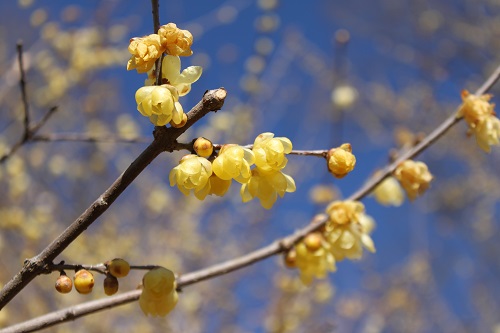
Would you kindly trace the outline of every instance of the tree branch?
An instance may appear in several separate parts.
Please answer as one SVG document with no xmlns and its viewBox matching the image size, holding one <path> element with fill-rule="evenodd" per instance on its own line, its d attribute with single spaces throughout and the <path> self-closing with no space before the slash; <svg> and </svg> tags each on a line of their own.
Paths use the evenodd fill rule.
<svg viewBox="0 0 500 333">
<path fill-rule="evenodd" d="M 327 217 L 323 215 L 315 219 L 312 223 L 297 231 L 293 234 L 277 240 L 266 246 L 237 258 L 190 273 L 182 275 L 177 279 L 178 289 L 215 277 L 229 273 L 288 250 L 306 235 L 322 227 L 327 221 Z M 31 332 L 81 317 L 96 312 L 132 302 L 138 300 L 141 290 L 134 290 L 117 296 L 113 296 L 105 299 L 88 302 L 42 316 L 10 327 L 0 331 L 0 333 Z M 442 136 L 454 125 L 462 119 L 456 117 L 455 111 L 447 119 L 412 149 L 405 151 L 394 161 L 373 177 L 360 189 L 350 196 L 347 200 L 360 200 L 370 193 L 378 184 L 392 173 L 400 162 L 416 156 L 431 145 Z M 494 72 L 474 94 L 481 95 L 489 91 L 500 78 L 500 65 Z"/>
<path fill-rule="evenodd" d="M 23 104 L 23 108 L 24 114 L 23 121 L 24 129 L 23 140 L 25 141 L 28 139 L 30 131 L 29 128 L 30 121 L 29 106 L 26 88 L 26 78 L 24 69 L 23 56 L 23 45 L 22 41 L 18 41 L 17 46 L 18 60 L 20 75 L 20 86 Z"/>
<path fill-rule="evenodd" d="M 200 102 L 187 114 L 188 120 L 185 126 L 181 128 L 156 127 L 154 133 L 154 140 L 100 197 L 95 200 L 71 225 L 39 254 L 33 258 L 25 260 L 24 267 L 0 290 L 0 310 L 32 280 L 44 271 L 48 265 L 70 244 L 100 216 L 107 210 L 116 199 L 149 164 L 163 151 L 172 151 L 177 138 L 198 120 L 211 111 L 217 111 L 222 107 L 227 93 L 222 87 L 218 89 L 207 91 Z"/>
</svg>

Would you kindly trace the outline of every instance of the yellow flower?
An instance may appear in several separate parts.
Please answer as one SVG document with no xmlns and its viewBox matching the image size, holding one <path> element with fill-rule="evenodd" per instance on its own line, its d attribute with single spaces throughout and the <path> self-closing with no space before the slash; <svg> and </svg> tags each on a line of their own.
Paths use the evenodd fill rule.
<svg viewBox="0 0 500 333">
<path fill-rule="evenodd" d="M 491 115 L 486 119 L 477 125 L 472 131 L 475 135 L 476 141 L 480 148 L 489 153 L 491 150 L 490 146 L 495 145 L 500 145 L 500 121 L 496 116 Z"/>
<path fill-rule="evenodd" d="M 256 197 L 259 198 L 260 204 L 266 209 L 270 209 L 277 199 L 277 196 L 283 197 L 286 192 L 294 192 L 296 189 L 293 178 L 279 171 L 264 172 L 258 168 L 252 169 L 251 177 L 248 183 L 242 185 L 240 192 L 243 202 L 247 202 Z"/>
<path fill-rule="evenodd" d="M 213 162 L 213 172 L 220 178 L 224 180 L 229 180 L 234 179 L 242 184 L 248 182 L 251 176 L 250 166 L 254 163 L 255 158 L 253 152 L 250 150 L 237 145 L 224 145 L 221 149 L 217 158 Z"/>
<path fill-rule="evenodd" d="M 178 189 L 186 196 L 193 190 L 195 195 L 198 199 L 203 200 L 210 191 L 210 187 L 209 178 L 212 174 L 212 164 L 206 159 L 193 154 L 190 155 L 187 155 L 182 158 L 179 165 L 172 169 L 169 175 L 170 185 L 171 186 L 177 185 Z"/>
<path fill-rule="evenodd" d="M 159 267 L 151 270 L 144 275 L 143 280 L 143 289 L 139 299 L 139 304 L 144 314 L 155 316 L 165 316 L 174 308 L 177 303 L 178 299 L 176 288 L 175 276 L 171 271 L 163 267 Z"/>
<path fill-rule="evenodd" d="M 500 120 L 495 116 L 494 107 L 495 105 L 489 102 L 492 96 L 488 94 L 487 95 L 477 96 L 469 93 L 465 89 L 462 93 L 462 97 L 463 103 L 457 114 L 457 117 L 463 117 L 469 126 L 469 132 L 475 135 L 477 144 L 486 152 L 490 152 L 490 146 L 495 145 L 500 145 Z"/>
<path fill-rule="evenodd" d="M 385 179 L 373 190 L 373 194 L 377 202 L 385 206 L 399 206 L 403 203 L 404 199 L 404 194 L 402 189 L 397 180 L 393 177 L 390 176 Z"/>
<path fill-rule="evenodd" d="M 433 178 L 432 174 L 428 170 L 428 168 L 425 163 L 421 162 L 416 162 L 412 160 L 406 160 L 399 165 L 394 172 L 394 176 L 400 183 L 403 188 L 406 192 L 410 200 L 414 200 L 416 197 L 421 195 L 428 189 L 429 185 Z"/>
<path fill-rule="evenodd" d="M 273 171 L 277 171 L 282 169 L 286 166 L 288 159 L 284 156 L 292 151 L 292 143 L 288 138 L 282 137 L 274 138 L 274 133 L 261 133 L 254 141 L 253 150 L 255 157 L 255 163 L 258 168 L 266 172 Z"/>
<path fill-rule="evenodd" d="M 324 236 L 330 246 L 329 250 L 338 262 L 344 258 L 355 259 L 361 258 L 363 251 L 363 247 L 368 249 L 371 252 L 375 252 L 374 244 L 369 234 L 373 231 L 375 224 L 372 218 L 364 213 L 364 205 L 356 201 L 335 201 L 327 207 L 327 213 L 330 217 L 325 227 Z"/>
<path fill-rule="evenodd" d="M 214 195 L 223 197 L 228 190 L 231 184 L 231 180 L 224 180 L 220 178 L 219 178 L 215 173 L 210 176 L 209 181 L 210 186 L 209 195 Z"/>
<path fill-rule="evenodd" d="M 299 269 L 301 281 L 307 285 L 311 284 L 314 278 L 325 278 L 329 270 L 332 272 L 336 271 L 335 258 L 329 250 L 329 245 L 319 231 L 308 235 L 296 245 L 295 250 L 294 265 Z M 310 246 L 310 241 L 311 239 L 315 246 Z"/>
<path fill-rule="evenodd" d="M 344 201 L 335 201 L 328 205 L 326 209 L 326 212 L 329 217 L 330 222 L 341 225 L 342 224 L 347 224 L 353 221 L 359 221 L 360 216 L 363 214 L 365 209 L 363 204 L 358 201 L 346 200 Z"/>
<path fill-rule="evenodd" d="M 139 88 L 136 93 L 135 97 L 137 104 L 137 110 L 144 116 L 149 117 L 150 121 L 156 126 L 163 126 L 170 122 L 171 120 L 181 122 L 183 118 L 183 109 L 181 105 L 178 101 L 178 95 L 176 89 L 168 85 L 164 85 L 160 86 L 147 86 Z"/>
<path fill-rule="evenodd" d="M 153 66 L 156 60 L 160 57 L 164 50 L 160 43 L 160 37 L 156 34 L 152 34 L 148 36 L 132 38 L 129 45 L 128 50 L 132 55 L 130 59 L 127 64 L 127 70 L 136 69 L 138 73 L 145 73 L 149 71 Z"/>
<path fill-rule="evenodd" d="M 185 69 L 181 72 L 181 65 L 180 58 L 177 56 L 168 55 L 163 58 L 162 65 L 162 77 L 168 81 L 167 83 L 173 86 L 177 89 L 179 96 L 183 96 L 189 93 L 191 89 L 191 84 L 197 81 L 200 77 L 202 73 L 202 66 L 190 66 Z"/>
<path fill-rule="evenodd" d="M 354 169 L 356 163 L 356 159 L 352 152 L 352 148 L 349 143 L 345 143 L 340 146 L 341 147 L 330 149 L 327 155 L 327 160 L 328 170 L 337 178 L 342 178 L 346 176 L 350 172 Z"/>
<path fill-rule="evenodd" d="M 172 23 L 167 23 L 169 24 L 161 26 L 158 32 L 161 44 L 166 50 L 166 54 L 177 56 L 190 56 L 194 52 L 190 49 L 193 42 L 193 36 L 188 30 L 184 30 L 177 28 L 176 24 Z"/>
<path fill-rule="evenodd" d="M 485 94 L 487 95 L 478 96 L 471 94 L 466 90 L 461 93 L 463 103 L 460 108 L 457 114 L 457 117 L 463 117 L 470 127 L 472 128 L 477 126 L 487 118 L 494 113 L 494 104 L 490 104 L 489 101 L 493 95 Z"/>
</svg>

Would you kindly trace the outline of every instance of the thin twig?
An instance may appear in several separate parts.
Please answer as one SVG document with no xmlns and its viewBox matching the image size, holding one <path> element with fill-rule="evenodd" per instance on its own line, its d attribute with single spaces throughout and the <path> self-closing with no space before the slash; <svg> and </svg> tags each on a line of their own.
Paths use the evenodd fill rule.
<svg viewBox="0 0 500 333">
<path fill-rule="evenodd" d="M 70 244 L 97 219 L 100 215 L 104 213 L 118 197 L 135 179 L 162 151 L 172 151 L 172 147 L 177 138 L 196 122 L 209 112 L 219 110 L 222 106 L 227 94 L 224 88 L 214 90 L 207 91 L 200 102 L 187 114 L 188 119 L 186 125 L 181 128 L 156 127 L 154 133 L 154 140 L 96 201 L 92 203 L 74 222 L 38 255 L 25 261 L 23 268 L 6 284 L 0 292 L 0 309 L 10 302 L 18 293 L 38 275 L 43 273 L 47 266 Z"/>
<path fill-rule="evenodd" d="M 119 137 L 115 135 L 110 135 L 100 136 L 92 134 L 82 133 L 51 133 L 49 134 L 40 134 L 34 135 L 31 139 L 31 141 L 50 142 L 65 142 L 69 141 L 74 142 L 81 142 L 94 143 L 98 142 L 115 143 L 147 143 L 151 142 L 151 137 L 142 137 L 130 138 L 130 139 Z"/>
<path fill-rule="evenodd" d="M 30 132 L 30 121 L 29 106 L 26 88 L 26 79 L 23 60 L 23 45 L 22 41 L 18 41 L 17 46 L 18 60 L 20 75 L 20 86 L 23 104 L 24 117 L 23 118 L 24 129 L 23 140 L 27 142 Z"/>
<path fill-rule="evenodd" d="M 178 288 L 181 289 L 195 283 L 232 272 L 288 250 L 307 234 L 322 227 L 327 221 L 327 216 L 321 216 L 312 223 L 297 231 L 293 234 L 277 240 L 266 246 L 237 258 L 180 276 L 177 281 Z M 139 289 L 108 298 L 84 303 L 48 314 L 10 327 L 0 331 L 0 333 L 29 332 L 35 331 L 84 316 L 93 313 L 125 304 L 138 300 L 141 293 Z M 460 121 L 455 112 L 413 148 L 401 154 L 399 158 L 373 177 L 367 184 L 350 196 L 348 200 L 360 200 L 370 193 L 382 180 L 389 176 L 401 161 L 414 157 L 431 145 L 455 124 Z M 494 72 L 474 94 L 481 95 L 487 92 L 500 79 L 500 65 Z"/>
</svg>

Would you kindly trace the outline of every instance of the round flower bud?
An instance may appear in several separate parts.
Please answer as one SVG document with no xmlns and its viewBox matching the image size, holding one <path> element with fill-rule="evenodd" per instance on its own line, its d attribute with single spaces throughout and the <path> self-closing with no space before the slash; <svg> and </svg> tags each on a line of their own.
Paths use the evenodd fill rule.
<svg viewBox="0 0 500 333">
<path fill-rule="evenodd" d="M 130 270 L 130 266 L 128 262 L 124 260 L 119 258 L 116 258 L 106 263 L 107 268 L 110 274 L 115 277 L 119 278 L 127 276 Z"/>
<path fill-rule="evenodd" d="M 63 274 L 61 274 L 56 281 L 55 285 L 55 289 L 60 293 L 64 294 L 69 293 L 72 289 L 72 285 L 73 285 L 71 280 L 67 275 Z"/>
<path fill-rule="evenodd" d="M 352 152 L 352 148 L 350 144 L 344 142 L 340 147 L 331 149 L 327 155 L 327 162 L 328 170 L 337 178 L 342 178 L 346 176 L 350 172 L 353 170 L 356 163 L 356 159 Z"/>
<path fill-rule="evenodd" d="M 296 266 L 296 260 L 297 254 L 295 249 L 293 247 L 292 249 L 285 253 L 284 256 L 284 263 L 286 267 L 291 268 L 295 268 Z"/>
<path fill-rule="evenodd" d="M 311 233 L 306 236 L 305 237 L 303 241 L 307 248 L 310 252 L 314 252 L 321 248 L 323 238 L 319 232 L 313 232 L 315 233 Z"/>
<path fill-rule="evenodd" d="M 116 277 L 112 275 L 108 274 L 104 280 L 103 285 L 105 294 L 109 296 L 113 295 L 114 294 L 118 291 L 119 285 L 119 283 Z"/>
<path fill-rule="evenodd" d="M 94 278 L 91 272 L 88 271 L 84 269 L 81 269 L 75 273 L 74 280 L 75 289 L 80 293 L 83 294 L 87 294 L 91 292 L 94 285 Z"/>
<path fill-rule="evenodd" d="M 198 137 L 194 143 L 193 147 L 198 156 L 205 157 L 209 157 L 213 152 L 213 145 L 211 141 L 203 137 Z"/>
</svg>

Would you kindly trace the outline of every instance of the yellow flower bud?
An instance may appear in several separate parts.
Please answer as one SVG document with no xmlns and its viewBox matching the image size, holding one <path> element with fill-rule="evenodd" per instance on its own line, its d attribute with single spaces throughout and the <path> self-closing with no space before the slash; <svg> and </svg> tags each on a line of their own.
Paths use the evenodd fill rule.
<svg viewBox="0 0 500 333">
<path fill-rule="evenodd" d="M 175 276 L 172 271 L 162 267 L 159 267 L 151 270 L 144 275 L 143 280 L 143 289 L 139 299 L 139 303 L 142 310 L 146 315 L 159 316 L 165 316 L 174 308 L 177 303 L 178 297 L 176 290 Z"/>
<path fill-rule="evenodd" d="M 312 252 L 314 252 L 321 248 L 323 240 L 322 234 L 318 232 L 314 232 L 309 234 L 304 237 L 303 242 L 308 250 Z"/>
<path fill-rule="evenodd" d="M 74 280 L 74 284 L 75 288 L 79 293 L 83 294 L 87 294 L 91 292 L 93 288 L 94 284 L 94 278 L 91 272 L 88 271 L 84 269 L 81 269 L 75 273 Z"/>
<path fill-rule="evenodd" d="M 360 214 L 363 214 L 365 209 L 363 204 L 358 201 L 344 200 L 346 201 L 335 201 L 326 207 L 326 212 L 329 217 L 330 222 L 337 224 L 347 224 L 353 221 L 358 221 Z M 329 227 L 327 223 L 327 228 Z"/>
<path fill-rule="evenodd" d="M 132 55 L 130 59 L 127 64 L 127 70 L 136 69 L 138 73 L 145 73 L 149 71 L 154 65 L 156 60 L 161 56 L 165 49 L 160 42 L 160 37 L 156 34 L 152 34 L 148 36 L 132 38 L 129 45 L 128 50 Z"/>
<path fill-rule="evenodd" d="M 107 268 L 110 274 L 115 277 L 119 278 L 127 276 L 130 271 L 130 266 L 128 262 L 124 260 L 119 258 L 116 258 L 106 263 Z"/>
<path fill-rule="evenodd" d="M 167 23 L 169 24 L 161 26 L 158 32 L 159 37 L 162 47 L 166 48 L 166 53 L 170 55 L 179 56 L 188 56 L 192 55 L 191 46 L 193 42 L 193 36 L 188 30 L 184 30 L 177 28 L 176 24 L 172 23 Z"/>
<path fill-rule="evenodd" d="M 72 289 L 72 282 L 70 278 L 64 274 L 61 274 L 56 281 L 55 285 L 55 289 L 60 293 L 64 294 L 69 293 Z"/>
<path fill-rule="evenodd" d="M 292 249 L 284 253 L 284 257 L 283 258 L 285 266 L 289 268 L 295 268 L 296 266 L 296 260 L 297 254 L 294 248 L 292 248 Z"/>
<path fill-rule="evenodd" d="M 212 155 L 213 151 L 213 145 L 211 141 L 203 137 L 198 137 L 200 138 L 197 138 L 193 145 L 193 148 L 197 154 L 198 155 L 202 157 L 208 157 Z"/>
<path fill-rule="evenodd" d="M 351 144 L 345 143 L 340 146 L 341 147 L 331 149 L 327 155 L 327 162 L 328 170 L 337 178 L 342 178 L 346 176 L 350 172 L 354 169 L 356 163 L 356 159 L 352 152 Z"/>
<path fill-rule="evenodd" d="M 394 172 L 394 176 L 400 183 L 403 188 L 406 192 L 410 200 L 414 200 L 418 196 L 422 195 L 428 188 L 433 178 L 432 174 L 429 172 L 426 164 L 422 162 L 416 162 L 412 160 L 406 160 L 399 165 Z"/>
</svg>

